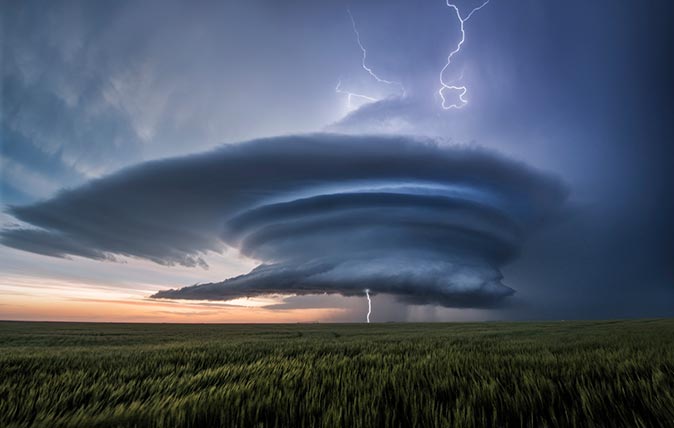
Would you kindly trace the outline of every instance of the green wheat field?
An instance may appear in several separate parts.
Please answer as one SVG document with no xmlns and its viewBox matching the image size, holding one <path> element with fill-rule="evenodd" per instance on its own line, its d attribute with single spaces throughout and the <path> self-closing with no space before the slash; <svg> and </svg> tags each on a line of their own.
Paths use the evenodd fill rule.
<svg viewBox="0 0 674 428">
<path fill-rule="evenodd" d="M 505 323 L 226 325 L 114 324 L 0 322 L 0 427 L 556 427 L 674 427 L 674 319 L 624 321 Z"/>
</svg>

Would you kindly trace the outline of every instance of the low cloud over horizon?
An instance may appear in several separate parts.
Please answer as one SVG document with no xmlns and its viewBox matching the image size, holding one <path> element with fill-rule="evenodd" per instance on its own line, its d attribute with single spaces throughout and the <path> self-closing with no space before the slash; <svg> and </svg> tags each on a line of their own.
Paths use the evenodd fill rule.
<svg viewBox="0 0 674 428">
<path fill-rule="evenodd" d="M 480 148 L 440 146 L 432 140 L 413 137 L 349 136 L 334 134 L 313 134 L 255 140 L 240 144 L 224 146 L 210 152 L 143 163 L 96 180 L 36 204 L 11 207 L 8 213 L 32 227 L 5 228 L 0 234 L 2 243 L 13 248 L 56 257 L 76 256 L 113 260 L 121 256 L 147 259 L 164 265 L 206 266 L 204 255 L 231 247 L 262 264 L 248 274 L 213 283 L 159 292 L 157 298 L 224 300 L 273 294 L 294 295 L 333 293 L 363 296 L 365 290 L 397 296 L 400 301 L 415 304 L 435 304 L 450 307 L 493 307 L 515 292 L 503 282 L 500 266 L 516 258 L 527 237 L 550 220 L 559 216 L 567 195 L 566 187 L 557 179 Z"/>
</svg>

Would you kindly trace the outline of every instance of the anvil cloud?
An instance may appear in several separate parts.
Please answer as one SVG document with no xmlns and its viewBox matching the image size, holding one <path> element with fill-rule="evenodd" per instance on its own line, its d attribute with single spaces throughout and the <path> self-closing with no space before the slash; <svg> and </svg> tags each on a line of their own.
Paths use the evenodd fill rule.
<svg viewBox="0 0 674 428">
<path fill-rule="evenodd" d="M 440 146 L 432 140 L 409 137 L 346 136 L 333 133 L 263 139 L 222 147 L 206 153 L 149 162 L 126 169 L 32 205 L 11 207 L 11 215 L 33 227 L 7 228 L 0 233 L 2 243 L 15 248 L 58 257 L 78 256 L 97 259 L 114 259 L 120 256 L 142 258 L 169 265 L 205 266 L 204 255 L 229 246 L 262 263 L 250 273 L 217 283 L 197 285 L 155 294 L 159 298 L 224 300 L 270 294 L 323 294 L 362 295 L 366 287 L 373 293 L 389 293 L 406 302 L 461 307 L 493 306 L 515 291 L 502 283 L 501 266 L 514 259 L 528 236 L 559 213 L 568 192 L 558 180 L 495 154 L 476 148 Z"/>
</svg>

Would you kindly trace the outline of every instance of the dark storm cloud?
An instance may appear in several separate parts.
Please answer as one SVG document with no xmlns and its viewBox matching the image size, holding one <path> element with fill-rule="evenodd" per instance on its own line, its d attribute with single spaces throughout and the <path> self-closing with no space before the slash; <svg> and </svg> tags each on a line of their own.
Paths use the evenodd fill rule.
<svg viewBox="0 0 674 428">
<path fill-rule="evenodd" d="M 458 78 L 468 89 L 465 109 L 441 111 L 437 76 L 459 39 L 458 20 L 443 1 L 362 1 L 349 5 L 368 53 L 367 64 L 383 78 L 404 82 L 407 98 L 390 97 L 399 90 L 376 81 L 364 69 L 344 1 L 292 1 L 200 2 L 199 7 L 184 0 L 96 2 L 5 2 L 0 10 L 0 73 L 0 204 L 27 204 L 133 163 L 201 151 L 221 142 L 315 130 L 332 123 L 331 131 L 356 133 L 393 132 L 428 135 L 451 141 L 474 141 L 562 177 L 573 195 L 575 217 L 535 235 L 515 260 L 501 268 L 510 286 L 531 306 L 498 316 L 510 318 L 582 318 L 674 315 L 674 281 L 673 126 L 674 28 L 671 24 L 674 1 L 660 0 L 638 5 L 608 0 L 590 2 L 492 1 L 466 24 L 466 42 L 447 70 L 447 80 Z M 60 257 L 75 255 L 103 259 L 125 254 L 167 264 L 199 265 L 204 252 L 217 251 L 228 242 L 261 259 L 266 265 L 298 271 L 314 265 L 275 259 L 280 248 L 292 250 L 293 239 L 282 239 L 292 225 L 266 224 L 265 212 L 281 213 L 289 198 L 271 201 L 276 196 L 295 192 L 294 198 L 318 198 L 341 189 L 322 189 L 305 176 L 297 186 L 242 186 L 240 192 L 258 193 L 239 203 L 234 189 L 245 182 L 234 173 L 218 186 L 192 172 L 194 185 L 162 173 L 142 190 L 123 174 L 108 178 L 109 200 L 97 182 L 76 192 L 80 199 L 62 194 L 45 207 L 35 222 L 44 225 L 31 231 L 4 230 L 6 244 Z M 303 241 L 318 255 L 346 236 L 347 211 L 316 225 L 296 213 L 311 206 L 297 203 L 292 214 Z M 61 275 L 60 260 L 32 266 L 32 259 L 5 247 L 0 255 L 2 273 Z M 511 241 L 517 229 L 488 222 L 486 209 L 471 231 L 490 231 L 488 247 L 513 256 Z M 403 254 L 403 239 L 380 231 L 369 242 L 386 241 L 401 253 L 381 255 L 380 260 L 419 260 L 418 253 Z M 339 78 L 343 88 L 380 99 L 346 115 L 347 95 L 333 91 Z M 163 171 L 195 168 L 206 156 L 158 163 Z M 433 222 L 444 218 L 429 202 L 410 217 Z M 405 207 L 382 209 L 390 223 L 405 217 Z M 248 177 L 261 173 L 266 181 L 276 178 L 247 159 Z M 420 225 L 388 226 L 388 230 L 410 230 L 424 246 Z M 372 219 L 378 210 L 357 206 L 355 213 Z M 241 234 L 234 234 L 228 220 L 240 215 Z M 434 248 L 426 253 L 456 255 L 458 249 Z M 418 196 L 418 189 L 401 189 L 406 201 Z M 521 213 L 512 205 L 505 219 L 519 219 Z M 474 219 L 453 211 L 457 224 Z M 461 203 L 477 202 L 476 194 L 464 194 Z M 508 262 L 504 257 L 489 260 L 489 267 Z M 344 177 L 323 178 L 321 183 L 339 183 Z M 474 258 L 463 256 L 462 263 L 475 267 Z M 107 267 L 96 264 L 100 277 L 107 275 Z M 464 15 L 475 2 L 460 3 Z M 77 275 L 87 266 L 72 262 Z M 311 195 L 294 191 L 314 186 Z M 520 236 L 524 240 L 532 228 L 524 227 Z M 257 214 L 251 207 L 269 204 Z M 319 240 L 330 233 L 340 239 Z"/>
<path fill-rule="evenodd" d="M 3 163 L 2 180 L 0 187 L 0 203 L 17 203 L 50 195 L 58 188 L 83 183 L 86 178 L 100 171 L 109 171 L 138 158 L 140 154 L 140 140 L 126 110 L 110 100 L 115 91 L 115 70 L 105 56 L 106 50 L 97 43 L 103 32 L 99 16 L 116 17 L 119 7 L 89 4 L 42 4 L 22 2 L 4 6 L 2 13 L 2 66 L 0 70 L 0 93 L 2 100 L 0 119 L 0 159 Z M 125 64 L 136 62 L 127 56 Z"/>
<path fill-rule="evenodd" d="M 42 203 L 11 208 L 9 213 L 36 229 L 16 228 L 2 230 L 3 244 L 28 251 L 60 257 L 73 255 L 97 259 L 130 256 L 152 260 L 161 264 L 204 265 L 203 255 L 228 245 L 264 263 L 250 273 L 218 284 L 207 284 L 158 293 L 156 297 L 196 299 L 226 299 L 267 294 L 314 294 L 319 293 L 362 294 L 366 287 L 374 293 L 389 293 L 413 303 L 436 303 L 448 306 L 490 306 L 514 291 L 503 284 L 499 267 L 516 257 L 526 237 L 558 212 L 567 192 L 557 180 L 478 148 L 443 148 L 432 141 L 405 137 L 346 136 L 333 133 L 256 140 L 196 155 L 144 163 L 60 194 Z"/>
<path fill-rule="evenodd" d="M 317 129 L 334 117 L 333 88 L 336 75 L 321 70 L 336 70 L 346 48 L 352 48 L 351 43 L 331 43 L 329 49 L 320 37 L 307 37 L 307 30 L 336 41 L 346 23 L 334 22 L 334 12 L 301 4 L 278 6 L 263 0 L 240 2 L 204 2 L 198 7 L 183 0 L 98 2 L 44 2 L 28 0 L 3 4 L 0 20 L 0 204 L 26 203 L 52 195 L 59 188 L 70 187 L 141 161 L 179 155 L 212 148 L 222 142 Z M 268 75 L 270 62 L 274 64 L 272 78 Z M 343 4 L 330 6 L 343 12 Z"/>
<path fill-rule="evenodd" d="M 402 251 L 399 255 L 379 258 L 370 253 L 350 255 L 348 259 L 331 257 L 298 264 L 286 264 L 262 265 L 247 274 L 218 283 L 203 284 L 172 290 L 158 292 L 154 297 L 159 298 L 226 300 L 238 298 L 291 293 L 297 295 L 324 294 L 338 293 L 345 296 L 363 296 L 366 288 L 373 294 L 382 293 L 396 295 L 400 301 L 412 304 L 436 304 L 451 307 L 489 307 L 499 304 L 503 298 L 513 294 L 514 290 L 501 283 L 502 276 L 498 270 L 487 266 L 469 265 L 463 260 L 451 261 L 451 256 L 440 259 L 438 253 L 417 254 Z"/>
</svg>

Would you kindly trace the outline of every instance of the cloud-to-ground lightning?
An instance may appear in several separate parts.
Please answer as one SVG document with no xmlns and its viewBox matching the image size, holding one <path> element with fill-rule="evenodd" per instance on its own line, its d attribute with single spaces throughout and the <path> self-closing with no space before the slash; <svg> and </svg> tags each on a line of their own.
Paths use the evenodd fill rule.
<svg viewBox="0 0 674 428">
<path fill-rule="evenodd" d="M 366 296 L 368 301 L 368 312 L 366 317 L 367 323 L 370 323 L 371 307 L 371 299 L 369 293 L 369 289 L 365 289 Z"/>
<path fill-rule="evenodd" d="M 442 69 L 439 74 L 441 86 L 438 92 L 442 100 L 442 108 L 446 110 L 451 109 L 459 109 L 466 105 L 468 101 L 465 97 L 467 90 L 466 86 L 451 85 L 445 82 L 443 77 L 444 73 L 451 64 L 452 57 L 460 51 L 462 46 L 465 41 L 465 31 L 464 24 L 470 19 L 474 13 L 478 11 L 488 4 L 490 0 L 486 0 L 479 6 L 471 10 L 471 12 L 464 18 L 462 18 L 459 8 L 454 4 L 450 3 L 450 0 L 447 0 L 447 6 L 454 10 L 459 21 L 461 37 L 455 49 L 448 56 L 446 65 Z M 460 104 L 453 103 L 448 105 L 444 93 L 445 90 L 451 90 L 458 91 Z"/>
<path fill-rule="evenodd" d="M 361 67 L 374 79 L 380 83 L 399 87 L 400 95 L 404 97 L 406 94 L 405 86 L 400 82 L 385 79 L 376 74 L 371 67 L 367 65 L 367 50 L 362 43 L 359 31 L 355 20 L 351 11 L 347 7 L 347 13 L 350 19 L 353 31 L 355 35 L 356 41 L 361 51 Z M 350 109 L 352 106 L 352 100 L 354 97 L 363 99 L 372 102 L 378 101 L 378 99 L 373 97 L 348 91 L 341 88 L 341 79 L 336 85 L 335 92 L 347 95 L 347 102 Z"/>
</svg>

